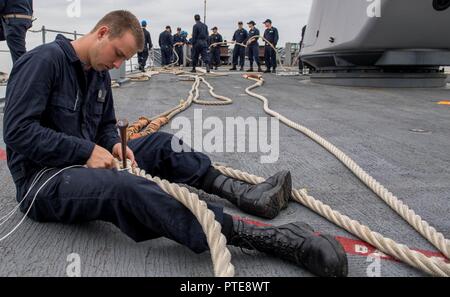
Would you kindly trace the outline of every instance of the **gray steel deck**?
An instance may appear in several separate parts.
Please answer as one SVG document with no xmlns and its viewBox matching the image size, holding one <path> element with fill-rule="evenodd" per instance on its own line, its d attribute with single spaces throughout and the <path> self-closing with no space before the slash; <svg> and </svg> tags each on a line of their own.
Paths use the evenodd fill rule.
<svg viewBox="0 0 450 297">
<path fill-rule="evenodd" d="M 435 104 L 441 100 L 450 100 L 450 85 L 441 89 L 380 89 L 335 87 L 312 84 L 306 79 L 268 75 L 264 87 L 255 91 L 269 97 L 273 109 L 305 125 L 329 140 L 347 153 L 367 171 L 405 202 L 446 237 L 450 237 L 450 106 Z M 0 276 L 66 276 L 67 257 L 71 252 L 81 255 L 81 272 L 83 276 L 212 276 L 212 268 L 209 254 L 196 255 L 184 247 L 165 239 L 160 239 L 136 244 L 109 223 L 97 222 L 79 225 L 41 224 L 27 219 L 17 232 L 0 244 Z M 276 164 L 269 165 L 259 164 L 259 154 L 229 153 L 211 155 L 213 160 L 265 177 L 285 168 L 292 172 L 295 187 L 306 187 L 312 195 L 343 213 L 369 226 L 374 230 L 413 248 L 434 251 L 434 248 L 368 189 L 336 159 L 318 145 L 303 135 L 284 126 L 280 126 L 280 158 Z M 132 121 L 142 115 L 154 115 L 176 105 L 186 95 L 192 83 L 179 81 L 175 76 L 159 75 L 146 82 L 134 82 L 114 90 L 117 116 Z M 214 107 L 194 106 L 182 115 L 192 118 L 194 108 L 202 108 L 204 117 L 215 116 L 222 118 L 229 116 L 264 116 L 261 102 L 244 94 L 244 88 L 251 84 L 236 74 L 227 77 L 210 79 L 218 94 L 229 96 L 235 100 L 232 106 Z M 310 276 L 304 270 L 288 263 L 254 252 L 247 255 L 237 248 L 230 248 L 238 276 Z M 306 221 L 319 231 L 352 238 L 349 234 L 302 206 L 293 203 L 271 224 L 279 224 L 296 220 Z M 15 190 L 5 162 L 0 160 L 0 218 L 15 206 Z M 381 260 L 381 276 L 422 276 L 421 272 L 397 262 Z M 370 263 L 367 258 L 357 255 L 349 255 L 350 276 L 366 276 Z M 223 204 L 229 212 L 247 217 L 230 204 L 217 198 L 202 196 L 207 199 Z M 3 235 L 22 217 L 17 214 L 7 228 L 0 229 Z M 425 133 L 413 133 L 413 128 L 429 131 Z M 175 132 L 168 125 L 163 131 Z M 0 124 L 4 117 L 0 114 Z M 0 148 L 5 148 L 1 141 Z"/>
</svg>

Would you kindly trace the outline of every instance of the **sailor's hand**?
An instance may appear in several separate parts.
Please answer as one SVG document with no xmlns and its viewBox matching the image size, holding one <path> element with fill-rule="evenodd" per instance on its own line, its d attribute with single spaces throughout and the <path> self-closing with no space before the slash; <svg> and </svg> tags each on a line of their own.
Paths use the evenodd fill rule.
<svg viewBox="0 0 450 297">
<path fill-rule="evenodd" d="M 113 156 L 118 159 L 122 161 L 122 148 L 121 143 L 118 143 L 113 147 L 112 152 Z M 127 145 L 126 152 L 126 158 L 130 160 L 132 163 L 132 167 L 137 167 L 138 165 L 135 159 L 135 157 L 133 152 Z"/>
<path fill-rule="evenodd" d="M 102 147 L 95 145 L 94 149 L 91 154 L 91 155 L 86 164 L 88 168 L 103 169 L 110 169 L 114 168 L 114 158 L 112 154 L 107 150 Z"/>
</svg>

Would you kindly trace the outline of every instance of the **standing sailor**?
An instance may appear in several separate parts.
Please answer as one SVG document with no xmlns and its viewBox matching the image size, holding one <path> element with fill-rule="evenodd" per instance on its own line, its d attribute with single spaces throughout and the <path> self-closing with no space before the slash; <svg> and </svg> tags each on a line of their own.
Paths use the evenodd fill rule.
<svg viewBox="0 0 450 297">
<path fill-rule="evenodd" d="M 146 28 L 147 26 L 147 21 L 143 20 L 141 23 L 142 29 L 144 33 L 145 40 L 144 47 L 143 51 L 139 52 L 138 53 L 138 57 L 139 69 L 144 72 L 145 71 L 145 67 L 149 56 L 149 52 L 153 47 L 152 41 L 151 38 L 149 31 L 148 32 Z"/>
<path fill-rule="evenodd" d="M 196 67 L 198 63 L 199 56 L 201 55 L 204 64 L 208 73 L 210 72 L 210 66 L 208 48 L 208 37 L 209 39 L 208 26 L 201 22 L 200 14 L 199 16 L 198 14 L 194 16 L 196 23 L 193 27 L 192 35 L 193 57 L 192 61 L 193 63 L 193 69 L 190 71 L 194 73 L 196 72 Z"/>
<path fill-rule="evenodd" d="M 214 44 L 223 42 L 223 38 L 222 38 L 221 34 L 218 33 L 218 29 L 219 28 L 215 27 L 211 29 L 213 32 L 210 37 L 210 45 L 211 61 L 211 65 L 215 67 L 216 71 L 221 64 L 220 50 L 221 46 L 222 45 L 216 45 Z"/>
<path fill-rule="evenodd" d="M 173 40 L 171 32 L 171 28 L 170 26 L 166 26 L 165 31 L 162 32 L 159 37 L 159 45 L 161 49 L 161 65 L 164 66 L 171 64 L 173 53 Z"/>
<path fill-rule="evenodd" d="M 268 18 L 264 23 L 266 27 L 265 34 L 264 32 L 264 37 L 267 41 L 265 43 L 265 63 L 267 68 L 265 72 L 266 73 L 271 73 L 271 68 L 273 69 L 272 72 L 276 73 L 277 62 L 275 49 L 267 42 L 269 42 L 276 48 L 279 38 L 278 29 L 272 26 L 272 21 Z"/>
<path fill-rule="evenodd" d="M 245 55 L 245 47 L 241 46 L 242 45 L 235 44 L 233 51 L 233 67 L 230 69 L 231 71 L 236 70 L 236 66 L 239 62 L 240 67 L 240 71 L 244 71 Z M 248 34 L 248 33 L 243 27 L 243 22 L 239 20 L 238 24 L 238 28 L 234 33 L 232 41 L 234 41 L 237 43 L 243 43 L 247 40 Z"/>
<path fill-rule="evenodd" d="M 32 27 L 33 4 L 33 0 L 0 0 L 0 27 L 3 27 L 0 31 L 4 31 L 0 40 L 6 40 L 8 47 L 9 47 L 13 63 L 14 64 L 22 55 L 26 53 L 26 41 L 25 41 L 27 30 Z"/>
<path fill-rule="evenodd" d="M 183 49 L 184 46 L 187 42 L 186 37 L 183 35 L 180 27 L 177 28 L 177 32 L 173 37 L 173 41 L 175 49 L 176 54 L 177 52 L 178 57 L 178 61 L 177 65 L 180 66 L 184 64 L 184 60 Z"/>
<path fill-rule="evenodd" d="M 259 46 L 258 39 L 260 38 L 253 38 L 252 40 L 252 37 L 257 36 L 261 35 L 260 34 L 259 30 L 255 27 L 256 23 L 253 21 L 251 21 L 247 23 L 249 27 L 249 32 L 247 41 L 250 41 L 250 43 L 246 45 L 248 46 L 248 56 L 250 64 L 250 68 L 249 68 L 248 72 L 253 72 L 253 62 L 255 61 L 258 67 L 258 72 L 262 72 L 261 66 L 259 58 Z"/>
</svg>

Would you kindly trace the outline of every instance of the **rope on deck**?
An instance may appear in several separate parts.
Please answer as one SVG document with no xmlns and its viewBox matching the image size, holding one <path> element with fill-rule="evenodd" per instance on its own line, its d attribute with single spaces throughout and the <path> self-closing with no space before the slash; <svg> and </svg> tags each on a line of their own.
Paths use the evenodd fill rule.
<svg viewBox="0 0 450 297">
<path fill-rule="evenodd" d="M 264 80 L 262 76 L 252 75 L 244 75 L 244 77 L 256 82 L 245 90 L 247 94 L 260 100 L 264 103 L 264 111 L 268 114 L 278 119 L 289 127 L 301 132 L 322 146 L 337 158 L 366 185 L 424 237 L 438 249 L 448 258 L 450 254 L 450 241 L 424 220 L 411 209 L 365 171 L 345 153 L 323 138 L 309 129 L 285 117 L 269 108 L 269 103 L 267 98 L 250 90 L 260 87 L 264 84 Z M 421 254 L 411 250 L 405 246 L 397 243 L 390 239 L 386 238 L 355 221 L 333 210 L 328 206 L 310 196 L 303 190 L 297 190 L 292 192 L 292 197 L 298 202 L 310 208 L 334 223 L 373 245 L 382 251 L 391 255 L 407 263 L 428 273 L 443 276 L 450 276 L 450 265 L 439 259 L 428 258 Z M 240 177 L 251 180 L 249 175 L 244 174 Z M 233 174 L 232 170 L 226 173 Z M 261 177 L 253 180 L 262 180 Z"/>
<path fill-rule="evenodd" d="M 245 90 L 247 94 L 260 100 L 264 103 L 264 112 L 278 119 L 289 127 L 301 132 L 322 146 L 335 156 L 375 193 L 424 237 L 441 251 L 448 259 L 450 254 L 450 243 L 442 234 L 438 232 L 418 215 L 360 167 L 356 162 L 335 146 L 309 129 L 297 123 L 270 109 L 268 98 L 250 91 L 265 84 L 262 76 L 249 74 L 243 77 L 256 82 Z M 379 250 L 431 275 L 442 276 L 450 276 L 450 265 L 441 259 L 427 257 L 420 253 L 409 249 L 406 245 L 400 244 L 373 231 L 368 227 L 334 210 L 329 206 L 308 195 L 306 190 L 292 190 L 292 196 L 295 201 L 311 209 L 325 218 L 361 239 L 371 244 Z M 217 105 L 232 104 L 231 99 L 214 93 L 214 89 L 204 78 L 197 75 L 182 75 L 195 79 L 187 100 L 182 102 L 176 107 L 158 116 L 164 116 L 170 119 L 187 109 L 193 103 L 209 105 Z M 223 167 L 217 167 L 222 173 L 231 177 L 241 179 L 247 182 L 259 183 L 265 179 L 232 169 Z M 221 101 L 209 101 L 199 100 L 199 87 L 201 82 L 208 86 L 210 95 Z"/>
<path fill-rule="evenodd" d="M 381 251 L 392 256 L 401 261 L 432 275 L 441 276 L 450 276 L 450 265 L 440 259 L 434 258 L 430 258 L 416 251 L 410 249 L 406 245 L 400 244 L 389 238 L 384 237 L 380 234 L 371 230 L 370 228 L 334 210 L 329 206 L 309 195 L 305 189 L 294 189 L 290 196 L 297 202 L 307 207 L 325 218 L 335 224 L 374 246 Z M 230 168 L 222 166 L 215 166 L 222 174 L 253 184 L 257 184 L 262 182 L 266 179 L 254 175 Z"/>
<path fill-rule="evenodd" d="M 149 135 L 157 131 L 166 124 L 174 117 L 189 108 L 193 103 L 201 105 L 215 106 L 232 104 L 233 102 L 230 98 L 216 94 L 212 85 L 204 78 L 198 75 L 183 74 L 178 76 L 185 77 L 195 80 L 190 90 L 186 101 L 182 100 L 177 106 L 150 119 L 142 117 L 136 122 L 131 125 L 127 130 L 128 139 L 135 139 Z M 201 83 L 207 86 L 210 94 L 214 98 L 219 101 L 208 101 L 199 99 L 200 94 L 199 87 Z"/>
<path fill-rule="evenodd" d="M 157 184 L 162 190 L 176 199 L 191 211 L 197 219 L 201 226 L 206 236 L 210 250 L 214 271 L 215 277 L 233 277 L 235 273 L 234 267 L 231 263 L 231 255 L 227 247 L 227 242 L 225 237 L 221 232 L 221 225 L 215 219 L 214 213 L 209 209 L 204 201 L 200 200 L 197 194 L 189 192 L 187 188 L 171 183 L 166 180 L 162 180 L 157 177 L 153 177 L 145 172 L 145 170 L 130 167 L 132 162 L 128 161 L 128 172 L 131 174 L 142 177 Z M 116 160 L 116 168 L 119 170 L 123 170 L 121 161 Z"/>
</svg>

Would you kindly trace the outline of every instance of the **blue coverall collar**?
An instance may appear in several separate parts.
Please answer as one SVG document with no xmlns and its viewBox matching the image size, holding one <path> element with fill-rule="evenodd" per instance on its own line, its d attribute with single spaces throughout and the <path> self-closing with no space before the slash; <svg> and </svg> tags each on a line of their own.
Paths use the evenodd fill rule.
<svg viewBox="0 0 450 297">
<path fill-rule="evenodd" d="M 77 55 L 71 43 L 71 40 L 60 34 L 58 34 L 55 40 L 55 41 L 62 49 L 71 63 L 80 62 L 82 62 L 81 61 Z"/>
</svg>

